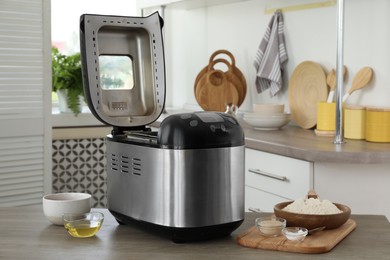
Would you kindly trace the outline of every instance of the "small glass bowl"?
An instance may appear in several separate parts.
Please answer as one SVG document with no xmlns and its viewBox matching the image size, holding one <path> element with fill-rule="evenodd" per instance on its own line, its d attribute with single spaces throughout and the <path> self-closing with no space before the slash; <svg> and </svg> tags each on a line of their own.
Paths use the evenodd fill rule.
<svg viewBox="0 0 390 260">
<path fill-rule="evenodd" d="M 288 240 L 296 242 L 301 242 L 304 240 L 308 233 L 308 231 L 306 228 L 300 227 L 284 227 L 282 231 L 283 234 Z"/>
<path fill-rule="evenodd" d="M 70 235 L 74 237 L 81 238 L 91 237 L 95 235 L 100 229 L 104 219 L 104 215 L 99 212 L 90 212 L 83 214 L 64 214 L 63 217 L 64 226 Z"/>
<path fill-rule="evenodd" d="M 286 221 L 285 219 L 272 216 L 273 217 L 261 217 L 256 219 L 255 222 L 257 228 L 263 236 L 272 237 L 280 236 L 283 228 L 286 227 Z"/>
</svg>

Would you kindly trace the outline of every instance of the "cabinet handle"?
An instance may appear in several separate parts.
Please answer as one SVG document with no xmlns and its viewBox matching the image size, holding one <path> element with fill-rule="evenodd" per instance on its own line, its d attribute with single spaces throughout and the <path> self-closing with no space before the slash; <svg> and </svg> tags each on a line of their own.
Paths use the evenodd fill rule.
<svg viewBox="0 0 390 260">
<path fill-rule="evenodd" d="M 250 172 L 260 175 L 271 178 L 283 181 L 287 181 L 288 180 L 287 177 L 283 176 L 281 176 L 265 172 L 261 171 L 257 169 L 249 169 L 249 173 Z"/>
</svg>

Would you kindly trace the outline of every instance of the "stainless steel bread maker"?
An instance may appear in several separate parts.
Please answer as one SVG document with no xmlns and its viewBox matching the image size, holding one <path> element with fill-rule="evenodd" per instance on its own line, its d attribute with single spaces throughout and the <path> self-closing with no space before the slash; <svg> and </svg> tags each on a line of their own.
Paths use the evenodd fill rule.
<svg viewBox="0 0 390 260">
<path fill-rule="evenodd" d="M 161 123 L 156 132 L 148 126 L 159 118 L 163 112 L 165 100 L 165 67 L 162 32 L 163 21 L 157 12 L 147 17 L 126 17 L 84 14 L 80 19 L 80 36 L 84 86 L 86 99 L 90 109 L 97 119 L 113 127 L 111 134 L 106 137 L 107 203 L 108 209 L 120 224 L 138 225 L 149 232 L 166 235 L 175 242 L 183 242 L 208 239 L 228 235 L 240 225 L 244 219 L 244 135 L 241 127 L 235 118 L 225 113 L 213 112 L 198 112 L 169 115 Z"/>
</svg>

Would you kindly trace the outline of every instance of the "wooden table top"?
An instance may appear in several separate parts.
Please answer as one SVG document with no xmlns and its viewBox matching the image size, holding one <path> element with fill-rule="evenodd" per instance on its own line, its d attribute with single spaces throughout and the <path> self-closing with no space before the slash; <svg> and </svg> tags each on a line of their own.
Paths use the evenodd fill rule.
<svg viewBox="0 0 390 260">
<path fill-rule="evenodd" d="M 171 241 L 152 234 L 133 226 L 118 225 L 107 209 L 93 209 L 104 213 L 105 219 L 102 228 L 95 237 L 82 239 L 71 237 L 62 226 L 57 226 L 50 224 L 43 214 L 41 205 L 21 207 L 6 207 L 0 208 L 0 259 L 133 259 L 279 259 L 336 259 L 389 259 L 390 253 L 390 224 L 384 216 L 354 215 L 350 217 L 357 222 L 357 228 L 328 253 L 314 255 L 310 254 L 293 253 L 246 248 L 236 244 L 236 236 L 254 225 L 254 219 L 259 215 L 255 213 L 247 213 L 243 225 L 230 236 L 214 240 L 192 243 L 176 244 Z"/>
</svg>

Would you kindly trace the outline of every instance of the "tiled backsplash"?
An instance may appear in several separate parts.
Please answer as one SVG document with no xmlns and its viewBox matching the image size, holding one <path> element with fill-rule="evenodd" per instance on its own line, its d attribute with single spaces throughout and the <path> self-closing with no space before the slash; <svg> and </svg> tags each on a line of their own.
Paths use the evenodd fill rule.
<svg viewBox="0 0 390 260">
<path fill-rule="evenodd" d="M 52 168 L 52 185 L 53 193 L 62 192 L 85 192 L 92 195 L 92 207 L 106 207 L 107 200 L 106 197 L 106 182 L 105 159 L 105 147 L 104 138 L 85 138 L 82 139 L 53 140 L 52 145 Z"/>
</svg>

